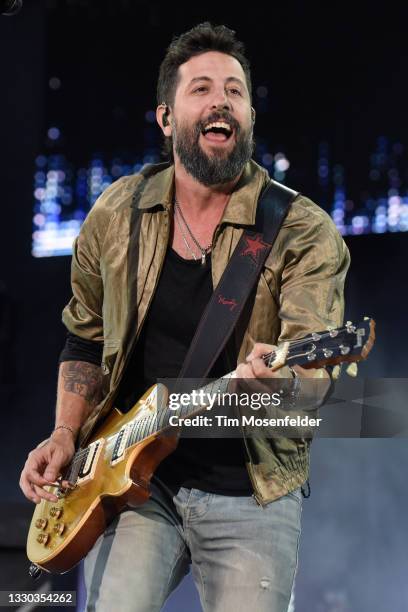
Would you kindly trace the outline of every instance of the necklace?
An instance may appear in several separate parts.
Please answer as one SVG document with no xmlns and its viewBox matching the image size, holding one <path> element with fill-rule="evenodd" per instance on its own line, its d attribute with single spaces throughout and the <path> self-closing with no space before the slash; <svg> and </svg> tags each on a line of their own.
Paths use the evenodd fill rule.
<svg viewBox="0 0 408 612">
<path fill-rule="evenodd" d="M 205 266 L 206 257 L 207 253 L 211 250 L 211 243 L 205 248 L 200 245 L 198 241 L 193 234 L 182 212 L 180 205 L 176 199 L 175 202 L 175 209 L 176 213 L 178 213 L 175 217 L 179 227 L 184 242 L 188 250 L 192 255 L 195 261 L 197 258 L 193 250 L 187 240 L 187 238 L 178 216 L 179 215 L 192 240 L 201 253 L 201 264 Z"/>
</svg>

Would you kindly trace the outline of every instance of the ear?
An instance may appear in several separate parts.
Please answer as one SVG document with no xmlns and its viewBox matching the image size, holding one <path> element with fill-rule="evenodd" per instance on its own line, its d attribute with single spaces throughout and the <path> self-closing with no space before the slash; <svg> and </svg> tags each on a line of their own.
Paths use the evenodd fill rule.
<svg viewBox="0 0 408 612">
<path fill-rule="evenodd" d="M 157 107 L 156 112 L 156 117 L 157 121 L 165 136 L 170 137 L 172 133 L 171 118 L 170 120 L 171 113 L 170 108 L 164 102 Z"/>
</svg>

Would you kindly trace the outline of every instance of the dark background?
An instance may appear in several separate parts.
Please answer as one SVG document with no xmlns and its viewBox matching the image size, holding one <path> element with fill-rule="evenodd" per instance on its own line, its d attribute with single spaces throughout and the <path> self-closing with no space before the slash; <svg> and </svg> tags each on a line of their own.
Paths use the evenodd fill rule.
<svg viewBox="0 0 408 612">
<path fill-rule="evenodd" d="M 87 163 L 95 151 L 111 157 L 119 152 L 142 154 L 146 148 L 160 145 L 160 130 L 145 120 L 146 111 L 155 109 L 155 89 L 159 64 L 172 37 L 206 19 L 231 26 L 245 43 L 252 66 L 253 87 L 266 86 L 270 95 L 263 104 L 254 99 L 257 115 L 255 135 L 258 142 L 267 141 L 273 151 L 283 150 L 292 163 L 286 184 L 324 204 L 315 178 L 319 142 L 328 141 L 333 161 L 345 165 L 349 192 L 357 200 L 366 187 L 370 156 L 380 135 L 408 146 L 406 115 L 407 11 L 394 3 L 329 3 L 288 2 L 284 4 L 190 3 L 187 8 L 165 2 L 60 0 L 52 2 L 27 0 L 21 13 L 13 18 L 0 17 L 0 174 L 1 196 L 0 287 L 0 401 L 4 416 L 4 439 L 1 449 L 2 513 L 0 536 L 4 562 L 1 588 L 29 588 L 22 572 L 9 561 L 24 542 L 31 505 L 25 503 L 16 483 L 27 452 L 47 435 L 52 425 L 58 355 L 65 338 L 60 313 L 69 296 L 69 257 L 34 259 L 31 254 L 34 161 L 37 155 L 63 151 L 76 165 Z M 299 566 L 297 598 L 299 612 L 378 612 L 407 609 L 406 560 L 406 441 L 402 440 L 316 440 L 313 451 L 312 497 L 304 502 L 304 529 Z M 346 288 L 346 317 L 353 320 L 367 314 L 377 319 L 378 340 L 368 362 L 361 367 L 361 375 L 376 377 L 406 377 L 405 337 L 407 233 L 345 237 L 353 258 Z M 187 583 L 169 608 L 179 611 L 196 609 Z M 47 129 L 56 124 L 63 135 L 56 145 L 47 139 Z M 61 78 L 61 89 L 50 91 L 49 78 Z"/>
</svg>

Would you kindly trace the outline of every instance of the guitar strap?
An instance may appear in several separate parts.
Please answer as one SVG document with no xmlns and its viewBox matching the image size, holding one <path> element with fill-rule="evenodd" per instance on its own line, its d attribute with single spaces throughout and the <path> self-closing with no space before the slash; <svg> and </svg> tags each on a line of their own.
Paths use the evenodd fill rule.
<svg viewBox="0 0 408 612">
<path fill-rule="evenodd" d="M 258 200 L 255 226 L 244 231 L 205 309 L 200 321 L 179 375 L 179 379 L 193 378 L 203 380 L 209 373 L 231 336 L 253 288 L 258 281 L 266 259 L 270 252 L 292 202 L 298 193 L 271 179 Z"/>
</svg>

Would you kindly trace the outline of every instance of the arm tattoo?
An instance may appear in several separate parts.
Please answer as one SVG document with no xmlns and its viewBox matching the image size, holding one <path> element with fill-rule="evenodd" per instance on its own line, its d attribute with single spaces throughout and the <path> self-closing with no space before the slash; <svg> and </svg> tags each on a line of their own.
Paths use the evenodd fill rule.
<svg viewBox="0 0 408 612">
<path fill-rule="evenodd" d="M 102 372 L 101 367 L 87 362 L 77 361 L 67 361 L 62 364 L 61 372 L 63 379 L 63 385 L 65 390 L 79 395 L 89 402 L 91 406 L 96 406 L 100 399 L 102 379 Z"/>
</svg>

